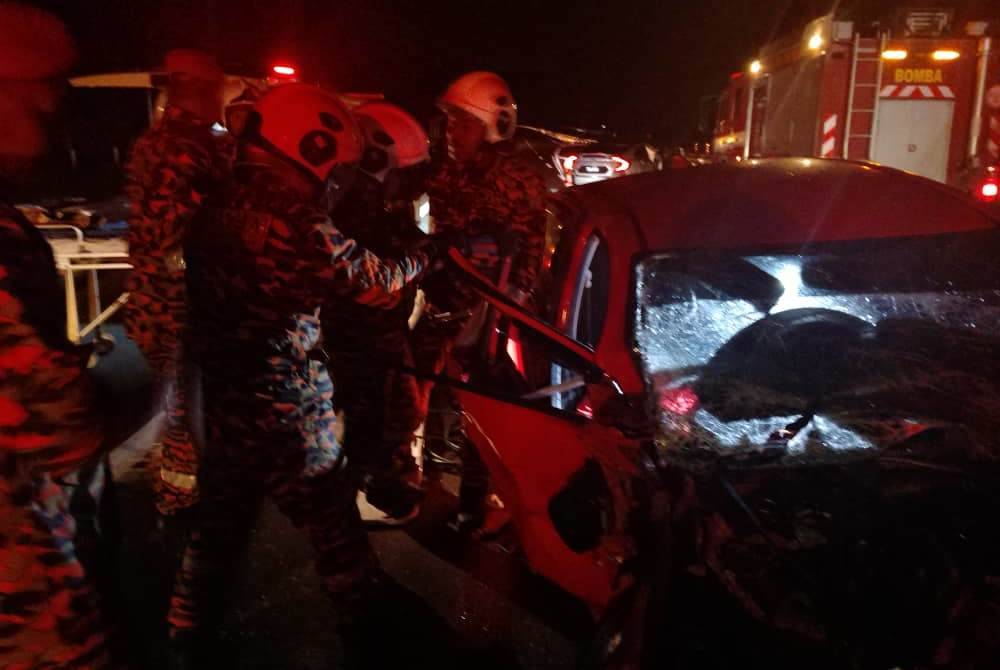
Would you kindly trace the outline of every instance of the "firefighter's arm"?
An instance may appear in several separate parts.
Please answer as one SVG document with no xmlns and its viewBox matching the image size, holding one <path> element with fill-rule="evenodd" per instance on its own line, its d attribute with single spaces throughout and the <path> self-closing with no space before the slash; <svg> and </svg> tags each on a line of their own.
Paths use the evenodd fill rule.
<svg viewBox="0 0 1000 670">
<path fill-rule="evenodd" d="M 0 264 L 0 451 L 20 468 L 59 476 L 75 470 L 96 454 L 101 444 L 100 424 L 92 410 L 89 388 L 80 359 L 70 347 L 60 348 L 46 342 L 37 329 L 25 320 L 25 301 L 33 296 L 17 296 L 14 287 L 13 267 Z M 61 305 L 40 305 L 45 309 L 59 309 Z M 47 268 L 36 268 L 37 272 L 45 272 Z"/>
<path fill-rule="evenodd" d="M 500 190 L 507 208 L 503 218 L 507 225 L 507 234 L 512 243 L 510 276 L 509 283 L 512 290 L 525 294 L 531 291 L 541 265 L 544 249 L 546 217 L 545 210 L 545 201 L 546 197 L 544 184 L 539 176 L 525 169 L 512 172 L 504 176 L 499 185 Z"/>
<path fill-rule="evenodd" d="M 428 269 L 431 261 L 431 254 L 423 250 L 418 250 L 393 261 L 381 259 L 362 247 L 354 240 L 343 235 L 327 217 L 318 217 L 310 222 L 311 250 L 316 256 L 316 273 L 321 282 L 328 284 L 333 294 L 352 300 L 358 303 L 387 309 L 397 305 L 400 290 L 418 278 Z"/>
<path fill-rule="evenodd" d="M 464 210 L 456 203 L 455 177 L 447 168 L 443 168 L 430 179 L 427 187 L 434 232 L 442 232 L 462 230 L 467 229 L 467 220 L 473 213 Z"/>
</svg>

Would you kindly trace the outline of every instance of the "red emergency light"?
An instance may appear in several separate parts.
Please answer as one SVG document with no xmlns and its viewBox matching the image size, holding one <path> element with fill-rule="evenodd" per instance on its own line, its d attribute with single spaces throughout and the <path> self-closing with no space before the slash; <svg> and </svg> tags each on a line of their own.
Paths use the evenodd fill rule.
<svg viewBox="0 0 1000 670">
<path fill-rule="evenodd" d="M 982 201 L 988 203 L 994 203 L 1000 201 L 1000 179 L 992 178 L 988 178 L 980 183 L 975 190 L 976 197 Z"/>
<path fill-rule="evenodd" d="M 289 65 L 281 64 L 277 64 L 272 67 L 272 73 L 281 77 L 294 77 L 296 74 L 296 69 Z"/>
</svg>

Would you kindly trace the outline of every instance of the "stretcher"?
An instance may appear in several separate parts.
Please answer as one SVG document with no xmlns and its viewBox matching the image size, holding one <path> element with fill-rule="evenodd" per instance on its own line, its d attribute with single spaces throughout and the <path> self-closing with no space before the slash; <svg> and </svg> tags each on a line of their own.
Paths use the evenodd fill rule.
<svg viewBox="0 0 1000 670">
<path fill-rule="evenodd" d="M 119 238 L 93 240 L 85 238 L 81 228 L 68 224 L 37 224 L 37 228 L 44 233 L 52 248 L 57 269 L 64 282 L 66 329 L 67 338 L 76 345 L 90 337 L 94 337 L 95 353 L 100 354 L 108 353 L 115 344 L 114 338 L 102 328 L 113 315 L 119 311 L 128 299 L 128 293 L 123 291 L 105 307 L 100 284 L 101 273 L 116 271 L 127 271 L 132 269 L 125 239 Z M 86 320 L 81 324 L 76 279 L 82 274 L 86 279 Z M 55 237 L 54 233 L 64 231 L 73 232 L 73 238 Z"/>
</svg>

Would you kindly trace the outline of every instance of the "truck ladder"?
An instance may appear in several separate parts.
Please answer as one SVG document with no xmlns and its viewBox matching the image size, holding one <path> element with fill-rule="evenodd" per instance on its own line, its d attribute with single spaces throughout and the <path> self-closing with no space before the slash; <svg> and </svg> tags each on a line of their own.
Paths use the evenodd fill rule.
<svg viewBox="0 0 1000 670">
<path fill-rule="evenodd" d="M 882 64 L 880 42 L 874 38 L 863 38 L 855 32 L 853 43 L 845 129 L 845 139 L 842 149 L 842 156 L 846 159 L 870 159 L 877 118 L 878 106 L 882 75 Z"/>
</svg>

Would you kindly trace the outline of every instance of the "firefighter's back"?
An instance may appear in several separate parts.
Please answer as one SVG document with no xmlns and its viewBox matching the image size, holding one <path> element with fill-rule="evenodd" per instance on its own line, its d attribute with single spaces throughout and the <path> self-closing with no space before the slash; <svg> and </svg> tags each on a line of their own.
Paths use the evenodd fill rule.
<svg viewBox="0 0 1000 670">
<path fill-rule="evenodd" d="M 319 341 L 318 309 L 322 295 L 313 282 L 311 256 L 307 250 L 311 217 L 324 215 L 307 207 L 267 172 L 236 179 L 228 185 L 219 201 L 206 211 L 206 220 L 192 237 L 189 251 L 193 336 L 195 346 L 206 372 L 224 372 L 228 366 L 237 374 L 260 372 L 276 358 L 304 363 Z"/>
</svg>

